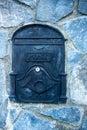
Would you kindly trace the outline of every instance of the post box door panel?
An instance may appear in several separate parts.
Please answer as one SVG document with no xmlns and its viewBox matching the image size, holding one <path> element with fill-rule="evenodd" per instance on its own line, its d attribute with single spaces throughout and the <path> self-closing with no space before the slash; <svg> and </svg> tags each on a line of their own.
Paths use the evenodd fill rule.
<svg viewBox="0 0 87 130">
<path fill-rule="evenodd" d="M 48 26 L 42 25 L 34 24 L 30 26 L 26 26 L 23 28 L 18 30 L 14 35 L 12 41 L 13 39 L 12 52 L 12 66 L 13 76 L 15 73 L 15 79 L 11 79 L 15 82 L 14 94 L 16 101 L 21 102 L 37 102 L 54 103 L 58 103 L 60 99 L 60 95 L 61 96 L 66 96 L 65 93 L 66 95 L 66 88 L 64 94 L 64 95 L 62 95 L 62 75 L 64 78 L 65 68 L 65 51 L 64 38 L 60 32 L 59 31 Z M 66 97 L 65 97 L 65 101 L 66 99 Z"/>
</svg>

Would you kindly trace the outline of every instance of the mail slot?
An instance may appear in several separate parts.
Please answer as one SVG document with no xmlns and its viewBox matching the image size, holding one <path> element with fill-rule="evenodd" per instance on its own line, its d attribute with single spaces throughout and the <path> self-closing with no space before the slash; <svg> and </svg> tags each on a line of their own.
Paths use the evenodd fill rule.
<svg viewBox="0 0 87 130">
<path fill-rule="evenodd" d="M 32 103 L 60 103 L 58 102 L 65 103 L 66 101 L 66 82 L 65 63 L 65 39 L 59 30 L 52 27 L 48 25 L 38 24 L 33 24 L 22 27 L 15 32 L 12 38 L 12 72 L 10 73 L 11 87 L 10 99 L 13 101 L 19 102 Z"/>
</svg>

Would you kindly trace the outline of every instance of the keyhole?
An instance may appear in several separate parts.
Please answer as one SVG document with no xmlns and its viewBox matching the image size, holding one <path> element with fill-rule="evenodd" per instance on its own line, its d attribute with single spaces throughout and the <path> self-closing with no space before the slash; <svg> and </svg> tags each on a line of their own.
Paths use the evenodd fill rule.
<svg viewBox="0 0 87 130">
<path fill-rule="evenodd" d="M 40 67 L 36 67 L 35 70 L 37 72 L 41 71 L 40 70 Z"/>
</svg>

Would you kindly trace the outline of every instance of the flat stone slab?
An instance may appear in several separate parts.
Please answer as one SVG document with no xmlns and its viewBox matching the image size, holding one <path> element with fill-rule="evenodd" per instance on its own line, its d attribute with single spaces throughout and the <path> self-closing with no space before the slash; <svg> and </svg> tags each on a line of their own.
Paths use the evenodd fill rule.
<svg viewBox="0 0 87 130">
<path fill-rule="evenodd" d="M 1 6 L 7 3 L 7 0 L 0 0 L 0 4 Z"/>
<path fill-rule="evenodd" d="M 52 118 L 62 122 L 65 122 L 74 125 L 72 126 L 76 126 L 80 124 L 82 117 L 82 113 L 80 109 L 76 107 L 62 107 L 60 108 L 55 108 L 46 110 L 40 111 L 40 113 L 46 116 L 48 116 L 52 117 Z"/>
<path fill-rule="evenodd" d="M 44 103 L 42 106 L 41 104 L 35 105 L 28 105 L 30 104 L 25 105 L 25 104 L 21 106 L 22 105 L 17 104 L 13 106 L 11 106 L 9 113 L 10 118 L 11 122 L 12 123 L 16 122 L 15 121 L 18 117 L 22 111 L 22 110 L 27 111 L 34 111 L 42 109 L 44 107 Z M 10 103 L 10 105 L 11 105 L 11 104 Z"/>
<path fill-rule="evenodd" d="M 6 93 L 6 85 L 5 72 L 5 67 L 3 62 L 4 61 L 0 59 L 0 128 L 4 129 L 6 124 L 7 110 L 7 106 Z"/>
<path fill-rule="evenodd" d="M 36 19 L 42 21 L 55 21 L 55 19 L 53 15 L 54 15 L 54 11 L 57 3 L 57 0 L 51 1 L 53 0 L 40 0 L 37 7 L 36 14 Z"/>
<path fill-rule="evenodd" d="M 87 53 L 87 17 L 83 16 L 85 17 L 80 17 L 67 21 L 63 22 L 62 25 L 65 31 L 71 40 L 72 40 L 73 44 L 77 50 L 81 52 L 82 53 Z"/>
<path fill-rule="evenodd" d="M 0 102 L 1 104 L 4 100 L 5 102 L 6 96 L 6 80 L 5 69 L 5 65 L 2 59 L 0 59 Z"/>
<path fill-rule="evenodd" d="M 11 124 L 12 122 L 13 124 L 18 117 L 21 111 L 22 110 L 18 107 L 14 107 L 16 108 L 11 108 L 10 111 L 9 115 L 10 115 Z"/>
<path fill-rule="evenodd" d="M 83 14 L 87 14 L 87 0 L 79 0 L 79 4 L 78 8 L 79 12 Z"/>
<path fill-rule="evenodd" d="M 69 80 L 70 90 L 70 97 L 71 101 L 77 104 L 82 104 L 80 105 L 84 104 L 82 105 L 87 105 L 87 56 L 84 56 L 82 60 L 73 70 L 71 74 L 71 76 Z"/>
<path fill-rule="evenodd" d="M 58 20 L 59 20 L 64 17 L 68 15 L 73 12 L 73 0 L 58 0 L 55 11 L 54 15 L 57 21 Z"/>
<path fill-rule="evenodd" d="M 12 130 L 57 130 L 54 128 L 54 124 L 50 121 L 44 120 L 46 119 L 41 119 L 41 118 L 34 115 L 34 114 L 27 112 L 25 112 L 21 114 L 20 115 L 14 125 Z"/>
<path fill-rule="evenodd" d="M 78 130 L 87 130 L 87 116 L 85 116 L 85 119 L 84 117 L 83 122 L 81 128 Z"/>
<path fill-rule="evenodd" d="M 33 11 L 30 9 L 32 8 L 26 7 L 26 4 L 25 6 L 19 3 L 19 4 L 14 1 L 10 0 L 12 1 L 7 0 L 6 3 L 7 4 L 2 4 L 0 8 L 0 18 L 1 16 L 0 22 L 0 26 L 5 27 L 12 27 L 20 25 L 24 23 L 30 22 L 33 21 L 33 16 L 34 18 L 33 14 Z"/>
<path fill-rule="evenodd" d="M 67 66 L 69 66 L 69 69 L 72 70 L 78 63 L 82 57 L 83 55 L 78 52 L 73 48 L 68 48 L 67 53 Z"/>
<path fill-rule="evenodd" d="M 71 13 L 73 10 L 73 0 L 40 0 L 37 7 L 36 14 L 36 19 L 42 21 L 48 21 L 55 22 Z"/>
<path fill-rule="evenodd" d="M 0 58 L 5 58 L 3 57 L 7 55 L 7 48 L 8 42 L 7 44 L 8 36 L 8 32 L 6 30 L 2 29 L 0 29 Z"/>
</svg>

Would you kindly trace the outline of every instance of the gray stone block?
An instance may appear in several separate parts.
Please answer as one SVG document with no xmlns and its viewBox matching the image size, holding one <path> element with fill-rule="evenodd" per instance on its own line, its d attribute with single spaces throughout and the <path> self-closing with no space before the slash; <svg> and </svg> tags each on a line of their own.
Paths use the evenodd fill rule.
<svg viewBox="0 0 87 130">
<path fill-rule="evenodd" d="M 5 66 L 3 60 L 0 59 L 0 103 L 4 102 L 6 98 L 7 94 L 6 96 L 6 78 L 5 75 L 6 77 L 5 72 Z"/>
<path fill-rule="evenodd" d="M 67 21 L 63 22 L 62 25 L 64 29 L 72 41 L 76 49 L 78 50 L 82 53 L 87 53 L 87 26 L 86 28 L 87 24 L 87 17 L 80 17 Z"/>
<path fill-rule="evenodd" d="M 29 7 L 23 6 L 20 4 L 18 4 L 14 1 L 12 1 L 8 0 L 7 3 L 2 6 L 1 6 L 0 10 L 1 9 L 0 13 L 1 11 L 1 19 L 2 17 L 0 26 L 6 27 L 10 27 L 17 26 L 24 23 L 31 22 L 33 19 L 33 13 L 31 9 Z"/>
<path fill-rule="evenodd" d="M 33 114 L 28 112 L 25 112 L 21 114 L 15 123 L 13 127 L 13 130 L 57 130 L 54 128 L 54 124 L 50 121 L 45 120 L 38 117 Z"/>
<path fill-rule="evenodd" d="M 36 15 L 36 19 L 42 21 L 48 21 L 55 22 L 69 14 L 73 11 L 73 0 L 57 0 L 59 1 L 55 0 L 51 1 L 53 0 L 40 0 L 40 1 L 37 7 Z"/>
<path fill-rule="evenodd" d="M 67 65 L 68 65 L 70 70 L 71 70 L 75 67 L 82 57 L 83 55 L 78 52 L 74 49 L 72 48 L 68 48 L 67 53 Z"/>
<path fill-rule="evenodd" d="M 18 117 L 21 111 L 22 110 L 18 107 L 14 107 L 16 108 L 11 108 L 10 111 L 9 115 L 10 113 L 10 117 L 11 123 L 14 123 L 15 121 Z"/>
<path fill-rule="evenodd" d="M 70 90 L 70 97 L 71 101 L 77 104 L 82 104 L 80 105 L 84 104 L 82 105 L 87 105 L 87 56 L 84 56 L 82 60 L 80 61 L 78 65 L 76 65 L 76 66 L 73 70 L 71 74 L 71 76 L 69 80 Z"/>
<path fill-rule="evenodd" d="M 80 13 L 87 14 L 87 0 L 79 0 L 79 4 L 78 9 Z"/>
<path fill-rule="evenodd" d="M 76 126 L 80 124 L 82 116 L 82 114 L 79 108 L 75 107 L 62 107 L 60 108 L 55 108 L 41 111 L 40 113 L 46 116 L 48 116 L 52 117 L 52 118 L 57 120 L 60 121 L 68 123 L 74 125 L 72 126 Z"/>
<path fill-rule="evenodd" d="M 6 124 L 7 108 L 7 101 L 6 98 L 7 100 L 6 91 L 6 85 L 5 72 L 5 68 L 4 64 L 2 60 L 0 60 L 0 128 L 4 129 L 4 128 Z"/>
<path fill-rule="evenodd" d="M 20 2 L 27 5 L 32 7 L 33 9 L 35 7 L 36 3 L 36 1 L 34 0 L 17 0 Z"/>
<path fill-rule="evenodd" d="M 81 128 L 78 130 L 87 130 L 87 115 L 83 120 L 83 122 Z"/>
<path fill-rule="evenodd" d="M 40 0 L 37 7 L 36 14 L 36 19 L 42 21 L 55 21 L 55 19 L 53 15 L 54 15 L 55 10 L 57 2 L 57 0 Z"/>
<path fill-rule="evenodd" d="M 0 29 L 0 58 L 2 58 L 7 55 L 7 44 L 8 36 L 8 32 L 6 30 Z"/>
<path fill-rule="evenodd" d="M 0 0 L 0 4 L 1 6 L 7 3 L 7 0 Z"/>
<path fill-rule="evenodd" d="M 3 101 L 5 102 L 0 102 L 0 128 L 4 129 L 6 127 L 6 123 L 7 113 L 7 101 Z"/>
<path fill-rule="evenodd" d="M 73 0 L 58 0 L 55 11 L 54 15 L 56 19 L 57 20 L 58 20 L 68 15 L 73 12 Z"/>
</svg>

